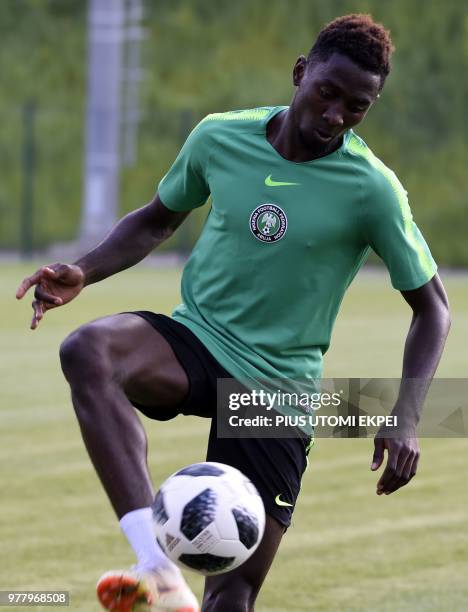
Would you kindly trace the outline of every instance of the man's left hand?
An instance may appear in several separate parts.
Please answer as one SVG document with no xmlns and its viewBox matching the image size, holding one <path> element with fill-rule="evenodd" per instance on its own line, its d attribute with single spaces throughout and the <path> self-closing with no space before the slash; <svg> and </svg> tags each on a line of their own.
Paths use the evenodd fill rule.
<svg viewBox="0 0 468 612">
<path fill-rule="evenodd" d="M 379 437 L 378 433 L 374 440 L 374 444 L 375 448 L 372 461 L 371 470 L 374 471 L 378 470 L 384 459 L 384 452 L 387 448 L 388 455 L 387 464 L 383 473 L 377 484 L 376 495 L 390 494 L 407 484 L 413 477 L 416 473 L 420 455 L 419 443 L 417 437 L 402 437 L 398 438 L 384 437 Z"/>
</svg>

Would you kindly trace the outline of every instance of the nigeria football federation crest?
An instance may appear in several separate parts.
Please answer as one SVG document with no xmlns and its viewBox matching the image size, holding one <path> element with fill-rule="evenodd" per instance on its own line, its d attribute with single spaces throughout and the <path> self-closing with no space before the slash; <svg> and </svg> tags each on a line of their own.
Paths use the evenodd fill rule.
<svg viewBox="0 0 468 612">
<path fill-rule="evenodd" d="M 278 206 L 271 203 L 266 203 L 255 208 L 250 217 L 249 225 L 254 236 L 259 240 L 263 242 L 276 242 L 282 239 L 286 232 L 287 228 L 287 217 L 283 210 Z"/>
</svg>

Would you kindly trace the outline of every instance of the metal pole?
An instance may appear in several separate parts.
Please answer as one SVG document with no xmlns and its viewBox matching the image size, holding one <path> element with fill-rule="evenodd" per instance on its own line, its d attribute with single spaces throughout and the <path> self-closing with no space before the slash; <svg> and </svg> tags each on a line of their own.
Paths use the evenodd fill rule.
<svg viewBox="0 0 468 612">
<path fill-rule="evenodd" d="M 116 221 L 118 212 L 119 178 L 120 161 L 119 148 L 122 48 L 124 39 L 125 11 L 124 0 L 89 0 L 88 25 L 88 84 L 86 126 L 84 200 L 80 236 L 80 243 L 88 248 L 101 239 Z"/>
<path fill-rule="evenodd" d="M 138 124 L 140 120 L 139 97 L 139 89 L 142 78 L 142 71 L 140 65 L 140 52 L 141 42 L 144 37 L 144 31 L 141 25 L 143 17 L 143 7 L 142 0 L 127 0 L 125 68 L 123 102 L 123 128 L 122 161 L 123 165 L 128 166 L 135 165 L 137 158 Z"/>
<path fill-rule="evenodd" d="M 34 178 L 36 162 L 35 153 L 35 128 L 36 106 L 35 101 L 28 101 L 23 108 L 23 133 L 22 156 L 22 181 L 20 247 L 21 253 L 23 259 L 31 259 L 33 252 L 33 232 L 34 220 L 33 216 L 34 192 Z"/>
</svg>

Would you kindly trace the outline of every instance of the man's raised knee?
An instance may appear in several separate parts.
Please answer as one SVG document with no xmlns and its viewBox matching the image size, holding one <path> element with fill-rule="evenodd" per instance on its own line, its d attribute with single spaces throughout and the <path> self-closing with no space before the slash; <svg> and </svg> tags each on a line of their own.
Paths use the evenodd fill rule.
<svg viewBox="0 0 468 612">
<path fill-rule="evenodd" d="M 106 340 L 106 330 L 101 329 L 98 324 L 90 323 L 79 328 L 70 334 L 62 343 L 60 347 L 60 358 L 62 369 L 66 378 L 70 381 L 78 376 L 81 377 L 92 374 L 96 374 L 103 375 L 108 367 L 106 356 L 107 343 Z"/>
</svg>

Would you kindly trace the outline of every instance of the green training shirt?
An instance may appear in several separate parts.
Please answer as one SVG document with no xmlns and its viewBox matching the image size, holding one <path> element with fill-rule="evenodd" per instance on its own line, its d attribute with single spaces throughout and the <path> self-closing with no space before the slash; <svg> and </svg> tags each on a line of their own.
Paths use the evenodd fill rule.
<svg viewBox="0 0 468 612">
<path fill-rule="evenodd" d="M 437 268 L 424 239 L 413 221 L 406 193 L 394 173 L 381 162 L 351 129 L 346 133 L 341 148 L 324 157 L 301 163 L 285 160 L 266 139 L 266 125 L 270 118 L 288 107 L 276 106 L 207 115 L 191 133 L 173 165 L 159 184 L 158 193 L 165 206 L 174 211 L 187 211 L 203 205 L 211 194 L 211 208 L 202 232 L 185 267 L 182 280 L 182 304 L 175 309 L 173 318 L 191 329 L 223 367 L 235 378 L 321 378 L 322 357 L 329 346 L 332 329 L 344 293 L 372 249 L 384 260 L 396 290 L 408 290 L 420 287 L 432 278 Z"/>
</svg>

